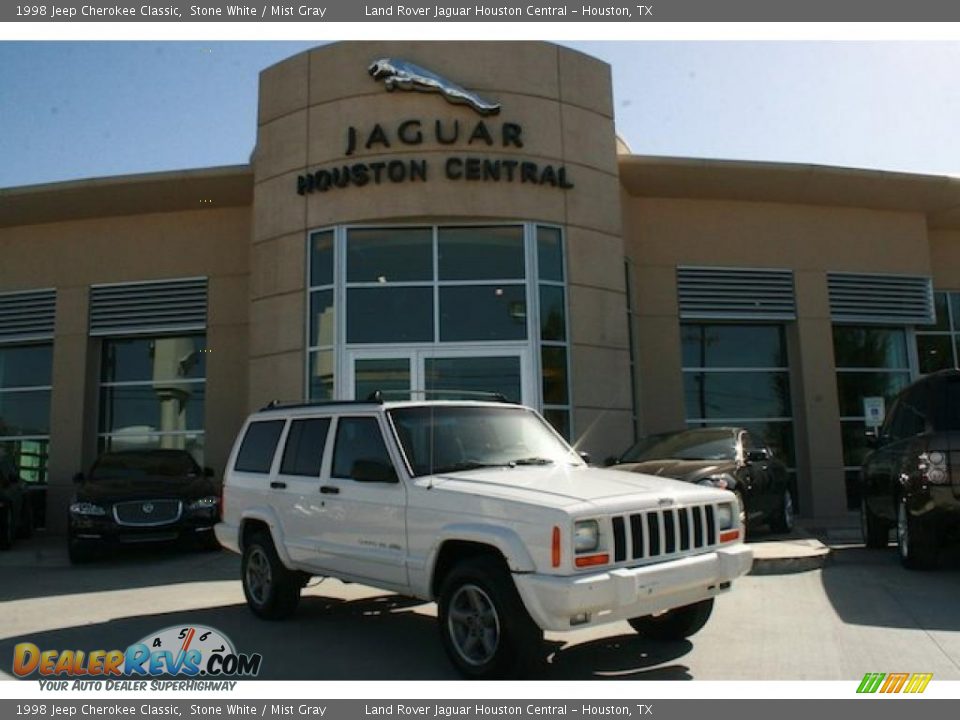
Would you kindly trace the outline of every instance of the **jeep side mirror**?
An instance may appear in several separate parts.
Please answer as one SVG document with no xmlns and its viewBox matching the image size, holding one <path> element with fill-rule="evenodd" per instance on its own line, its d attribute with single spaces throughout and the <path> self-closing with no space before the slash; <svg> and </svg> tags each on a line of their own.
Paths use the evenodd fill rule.
<svg viewBox="0 0 960 720">
<path fill-rule="evenodd" d="M 398 478 L 392 465 L 380 461 L 372 460 L 359 459 L 354 462 L 351 472 L 351 478 L 356 481 L 361 482 L 396 482 Z"/>
<path fill-rule="evenodd" d="M 590 453 L 583 451 L 577 453 L 586 464 L 590 464 L 592 460 Z"/>
<path fill-rule="evenodd" d="M 73 482 L 76 484 L 82 484 L 85 480 L 84 474 L 81 472 L 77 472 L 73 477 Z"/>
</svg>

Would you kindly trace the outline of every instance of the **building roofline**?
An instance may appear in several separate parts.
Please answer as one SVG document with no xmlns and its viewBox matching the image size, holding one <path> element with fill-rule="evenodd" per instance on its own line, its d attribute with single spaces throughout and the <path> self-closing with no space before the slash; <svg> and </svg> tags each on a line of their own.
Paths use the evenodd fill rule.
<svg viewBox="0 0 960 720">
<path fill-rule="evenodd" d="M 227 207 L 251 206 L 253 191 L 253 170 L 249 164 L 92 178 L 0 189 L 0 227 L 20 226 L 90 218 Z"/>
<path fill-rule="evenodd" d="M 630 196 L 643 197 L 707 199 L 818 205 L 919 212 L 925 214 L 929 227 L 960 229 L 960 178 L 941 175 L 932 175 L 809 164 L 635 155 L 619 155 L 618 160 L 622 187 Z"/>
</svg>

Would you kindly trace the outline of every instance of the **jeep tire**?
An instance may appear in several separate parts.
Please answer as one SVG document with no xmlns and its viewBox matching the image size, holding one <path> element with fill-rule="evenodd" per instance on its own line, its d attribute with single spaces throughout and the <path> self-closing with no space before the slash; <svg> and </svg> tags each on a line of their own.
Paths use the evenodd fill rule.
<svg viewBox="0 0 960 720">
<path fill-rule="evenodd" d="M 298 573 L 291 571 L 284 566 L 277 553 L 270 535 L 259 530 L 244 542 L 241 569 L 241 577 L 244 594 L 249 608 L 258 617 L 268 620 L 280 620 L 293 615 L 299 601 L 302 584 Z"/>
<path fill-rule="evenodd" d="M 542 658 L 543 632 L 530 617 L 503 562 L 491 556 L 480 556 L 463 561 L 456 565 L 443 580 L 438 601 L 438 621 L 443 647 L 451 661 L 462 675 L 469 679 L 501 679 L 515 677 L 537 665 Z"/>
<path fill-rule="evenodd" d="M 906 498 L 901 498 L 898 504 L 897 541 L 898 552 L 902 565 L 908 569 L 919 570 L 926 570 L 933 569 L 937 563 L 937 546 L 934 532 L 930 524 L 915 516 L 908 510 Z"/>
<path fill-rule="evenodd" d="M 672 609 L 660 614 L 632 618 L 628 620 L 632 628 L 640 635 L 653 640 L 662 641 L 679 641 L 691 636 L 703 628 L 712 613 L 714 602 L 713 597 L 693 604 Z"/>
<path fill-rule="evenodd" d="M 869 507 L 865 497 L 861 501 L 860 515 L 861 531 L 865 547 L 871 549 L 882 549 L 887 547 L 889 542 L 889 527 L 884 521 L 876 516 Z"/>
</svg>

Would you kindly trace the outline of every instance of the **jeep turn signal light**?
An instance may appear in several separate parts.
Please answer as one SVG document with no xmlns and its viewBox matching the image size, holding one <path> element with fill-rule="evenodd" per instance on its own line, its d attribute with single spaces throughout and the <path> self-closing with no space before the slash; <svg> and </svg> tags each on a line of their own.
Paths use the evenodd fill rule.
<svg viewBox="0 0 960 720">
<path fill-rule="evenodd" d="M 721 532 L 719 536 L 720 543 L 724 543 L 733 541 L 739 538 L 740 534 L 739 529 L 733 529 L 727 531 Z"/>
<path fill-rule="evenodd" d="M 609 554 L 603 553 L 604 554 L 599 554 L 576 557 L 575 562 L 577 567 L 588 567 L 600 565 L 604 565 L 609 563 Z"/>
<path fill-rule="evenodd" d="M 561 566 L 561 538 L 560 529 L 558 526 L 554 526 L 552 533 L 552 567 L 556 568 Z"/>
</svg>

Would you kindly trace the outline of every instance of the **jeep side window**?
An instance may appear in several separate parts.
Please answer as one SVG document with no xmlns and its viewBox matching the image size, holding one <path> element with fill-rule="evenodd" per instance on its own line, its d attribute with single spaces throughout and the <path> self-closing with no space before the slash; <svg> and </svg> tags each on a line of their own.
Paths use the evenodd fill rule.
<svg viewBox="0 0 960 720">
<path fill-rule="evenodd" d="M 397 481 L 397 476 L 382 436 L 379 424 L 375 417 L 342 417 L 338 420 L 332 470 L 333 477 L 361 480 L 378 480 L 388 482 Z"/>
<path fill-rule="evenodd" d="M 319 477 L 326 440 L 330 424 L 330 418 L 311 418 L 299 420 L 293 420 L 288 433 L 280 470 L 280 474 Z"/>
<path fill-rule="evenodd" d="M 277 420 L 254 422 L 250 423 L 238 453 L 234 468 L 237 472 L 264 473 L 269 473 L 271 468 L 278 441 L 283 429 L 286 420 Z"/>
</svg>

